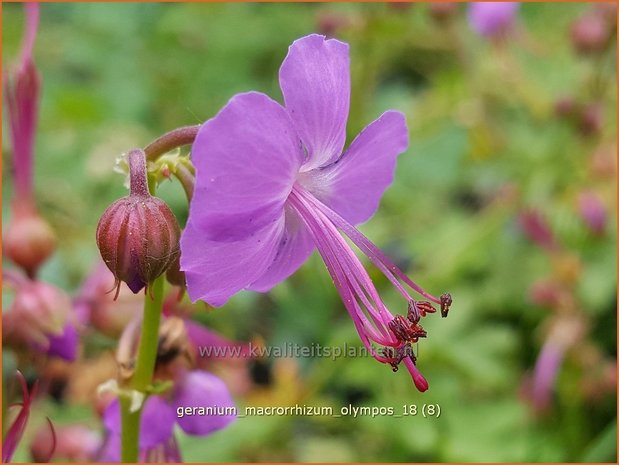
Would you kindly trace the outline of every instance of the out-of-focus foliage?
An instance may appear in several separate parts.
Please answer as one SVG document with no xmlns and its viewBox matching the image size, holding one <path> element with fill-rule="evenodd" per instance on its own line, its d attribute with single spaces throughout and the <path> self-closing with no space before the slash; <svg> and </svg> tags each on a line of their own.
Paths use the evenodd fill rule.
<svg viewBox="0 0 619 465">
<path fill-rule="evenodd" d="M 252 382 L 241 388 L 225 372 L 240 405 L 285 405 L 392 406 L 400 413 L 404 404 L 440 404 L 441 417 L 250 417 L 238 419 L 231 427 L 206 438 L 179 437 L 185 461 L 614 461 L 616 457 L 616 175 L 616 37 L 604 52 L 586 55 L 575 52 L 570 33 L 573 21 L 595 7 L 585 4 L 522 4 L 511 35 L 493 42 L 470 31 L 462 3 L 449 21 L 436 21 L 428 4 L 83 4 L 43 4 L 35 57 L 44 81 L 36 154 L 35 183 L 40 210 L 58 232 L 59 250 L 43 269 L 42 278 L 74 292 L 99 257 L 93 237 L 98 218 L 107 205 L 125 193 L 122 177 L 112 171 L 116 156 L 168 130 L 209 119 L 238 91 L 259 90 L 280 99 L 277 71 L 291 41 L 312 32 L 325 32 L 350 43 L 353 82 L 349 140 L 382 112 L 393 107 L 407 114 L 411 146 L 399 159 L 395 181 L 385 195 L 378 213 L 361 229 L 431 292 L 451 291 L 455 301 L 448 319 L 430 318 L 424 323 L 430 337 L 419 345 L 419 366 L 431 384 L 428 393 L 418 394 L 408 376 L 365 358 L 265 360 L 252 365 Z M 268 344 L 359 345 L 358 337 L 317 254 L 298 273 L 267 295 L 240 293 L 223 309 L 196 312 L 196 318 L 232 338 L 248 340 L 259 336 Z M 53 395 L 41 398 L 31 421 L 33 431 L 48 415 L 57 425 L 79 422 L 101 429 L 87 378 L 63 391 L 57 381 L 46 386 Z M 554 326 L 566 318 L 579 322 L 578 336 L 567 335 L 565 354 L 546 410 L 535 409 L 531 396 L 531 376 L 540 350 Z M 3 7 L 3 56 L 15 57 L 22 28 L 22 9 L 10 4 Z M 608 213 L 605 230 L 595 234 L 580 215 L 579 197 L 592 191 Z M 558 246 L 551 252 L 536 243 L 522 218 L 528 211 L 544 219 Z M 85 344 L 84 357 L 89 361 L 113 350 L 116 341 L 93 330 Z M 188 210 L 180 186 L 170 183 L 159 191 L 183 223 Z M 3 142 L 3 221 L 10 222 L 11 176 L 7 138 Z M 34 365 L 20 367 L 32 376 L 87 377 L 86 370 Z M 540 298 L 535 292 L 551 281 L 573 300 L 569 310 Z M 381 274 L 372 273 L 387 303 L 402 304 Z M 15 459 L 28 459 L 28 436 Z"/>
</svg>

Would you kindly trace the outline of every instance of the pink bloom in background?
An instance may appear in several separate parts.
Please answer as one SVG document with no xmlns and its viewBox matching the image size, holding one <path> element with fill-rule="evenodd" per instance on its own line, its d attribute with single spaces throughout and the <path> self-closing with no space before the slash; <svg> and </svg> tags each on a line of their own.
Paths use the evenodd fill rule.
<svg viewBox="0 0 619 465">
<path fill-rule="evenodd" d="M 25 3 L 26 27 L 19 60 L 17 66 L 4 73 L 4 94 L 8 110 L 8 122 L 13 150 L 12 164 L 14 184 L 13 217 L 4 234 L 3 250 L 8 258 L 25 270 L 31 278 L 35 277 L 38 267 L 54 252 L 56 241 L 55 234 L 47 222 L 38 215 L 33 194 L 33 155 L 40 95 L 40 79 L 32 58 L 33 47 L 36 36 L 39 18 L 39 6 L 35 3 Z"/>
<path fill-rule="evenodd" d="M 2 315 L 3 329 L 3 336 L 8 344 L 72 361 L 76 359 L 79 343 L 79 336 L 77 328 L 78 321 L 75 317 L 70 297 L 60 289 L 50 284 L 39 281 L 32 281 L 25 277 L 10 271 L 4 271 L 3 279 L 15 289 L 15 295 L 12 304 Z"/>
<path fill-rule="evenodd" d="M 589 229 L 596 234 L 602 234 L 605 232 L 607 223 L 607 212 L 606 208 L 598 196 L 592 192 L 582 192 L 578 198 L 578 208 L 581 217 Z"/>
<path fill-rule="evenodd" d="M 32 58 L 32 54 L 39 20 L 39 6 L 35 3 L 25 3 L 24 7 L 26 12 L 26 30 L 23 38 L 20 58 L 16 69 L 9 71 L 5 76 L 5 96 L 9 112 L 9 125 L 13 149 L 13 163 L 16 198 L 23 202 L 32 201 L 32 171 L 34 142 L 37 123 L 40 86 L 40 80 Z"/>
<path fill-rule="evenodd" d="M 545 343 L 540 352 L 535 366 L 530 395 L 531 402 L 536 411 L 540 413 L 545 412 L 550 406 L 557 376 L 564 358 L 565 348 L 550 340 Z"/>
<path fill-rule="evenodd" d="M 409 344 L 426 335 L 418 323 L 420 317 L 434 310 L 431 303 L 415 301 L 400 281 L 430 301 L 440 305 L 445 316 L 450 302 L 448 295 L 439 299 L 423 291 L 352 225 L 366 222 L 375 213 L 383 193 L 393 180 L 397 156 L 408 148 L 408 133 L 403 114 L 389 110 L 364 129 L 343 154 L 350 97 L 350 65 L 348 44 L 312 34 L 293 42 L 280 69 L 279 79 L 285 102 L 285 107 L 260 92 L 237 94 L 217 115 L 202 126 L 192 148 L 192 156 L 197 172 L 195 191 L 186 228 L 181 239 L 181 267 L 186 274 L 188 294 L 194 302 L 200 298 L 215 306 L 222 306 L 233 295 L 243 289 L 266 292 L 295 272 L 317 247 L 363 342 L 377 360 L 396 367 L 403 360 L 419 389 L 426 390 L 428 384 L 416 368 L 414 354 L 406 352 Z M 366 271 L 343 235 L 348 237 L 385 275 L 405 299 L 410 318 L 394 317 L 382 301 Z M 376 351 L 374 343 L 384 348 Z"/>
<path fill-rule="evenodd" d="M 553 320 L 536 362 L 532 379 L 526 393 L 531 405 L 536 413 L 541 414 L 546 413 L 551 406 L 557 379 L 567 351 L 571 348 L 578 345 L 586 331 L 584 322 L 578 318 L 562 316 Z"/>
<path fill-rule="evenodd" d="M 177 424 L 186 433 L 190 435 L 204 436 L 224 428 L 236 419 L 236 414 L 230 413 L 235 405 L 224 382 L 214 375 L 200 369 L 187 372 L 183 372 L 175 382 L 175 387 L 168 399 L 154 394 L 145 401 L 140 428 L 140 451 L 142 459 L 179 462 L 181 458 L 174 437 L 174 425 Z M 118 461 L 120 457 L 121 424 L 119 404 L 118 400 L 114 400 L 104 412 L 103 420 L 108 436 L 101 461 Z M 177 416 L 177 408 L 212 407 L 214 414 Z"/>
<path fill-rule="evenodd" d="M 513 26 L 519 5 L 519 2 L 474 2 L 469 5 L 468 16 L 469 23 L 472 29 L 479 34 L 486 37 L 496 38 L 501 36 L 508 32 Z"/>
<path fill-rule="evenodd" d="M 533 209 L 528 209 L 521 212 L 518 219 L 521 229 L 529 239 L 537 244 L 537 245 L 550 252 L 557 251 L 559 247 L 552 232 L 548 223 L 543 215 L 539 210 Z"/>
</svg>

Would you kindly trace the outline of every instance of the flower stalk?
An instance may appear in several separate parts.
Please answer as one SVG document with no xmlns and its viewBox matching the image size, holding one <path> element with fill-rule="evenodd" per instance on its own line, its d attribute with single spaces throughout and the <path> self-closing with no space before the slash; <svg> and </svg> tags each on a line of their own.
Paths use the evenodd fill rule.
<svg viewBox="0 0 619 465">
<path fill-rule="evenodd" d="M 152 379 L 156 361 L 160 320 L 163 301 L 165 274 L 153 281 L 151 296 L 146 295 L 144 302 L 144 312 L 134 374 L 129 384 L 131 390 L 147 395 Z M 122 462 L 129 463 L 138 462 L 139 444 L 140 419 L 144 401 L 136 411 L 131 411 L 131 399 L 126 396 L 120 397 L 122 429 L 121 454 Z"/>
<path fill-rule="evenodd" d="M 121 461 L 124 463 L 137 463 L 139 456 L 139 440 L 140 420 L 142 411 L 141 407 L 137 412 L 131 412 L 131 400 L 127 397 L 120 397 L 121 417 L 121 426 L 122 430 L 121 443 Z"/>
<path fill-rule="evenodd" d="M 136 391 L 146 396 L 149 386 L 151 385 L 156 361 L 159 330 L 163 301 L 165 273 L 154 280 L 150 288 L 150 292 L 145 295 L 143 318 L 134 374 L 129 384 L 132 391 Z M 137 463 L 139 458 L 139 448 L 140 420 L 144 402 L 139 407 L 136 411 L 132 411 L 132 402 L 130 397 L 120 396 L 122 430 L 121 447 L 121 461 L 127 463 Z M 131 176 L 131 191 L 143 191 L 144 195 L 148 194 L 148 189 L 152 195 L 155 186 L 147 186 L 145 177 L 141 172 L 138 176 L 132 171 Z"/>
<path fill-rule="evenodd" d="M 194 141 L 200 128 L 200 124 L 193 126 L 188 126 L 175 129 L 161 136 L 144 148 L 144 152 L 146 153 L 147 160 L 152 161 L 156 160 L 158 157 L 179 147 L 192 144 Z"/>
</svg>

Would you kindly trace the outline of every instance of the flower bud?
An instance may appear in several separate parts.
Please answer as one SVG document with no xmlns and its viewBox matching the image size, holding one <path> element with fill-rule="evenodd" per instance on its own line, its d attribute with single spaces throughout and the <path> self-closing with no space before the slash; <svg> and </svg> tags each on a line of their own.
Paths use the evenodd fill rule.
<svg viewBox="0 0 619 465">
<path fill-rule="evenodd" d="M 592 192 L 582 192 L 578 198 L 578 209 L 582 219 L 591 232 L 599 235 L 605 233 L 607 222 L 607 214 L 606 207 L 598 196 Z"/>
<path fill-rule="evenodd" d="M 179 245 L 180 229 L 173 213 L 161 199 L 151 196 L 148 190 L 145 155 L 142 150 L 132 150 L 128 156 L 130 179 L 130 194 L 116 201 L 106 209 L 99 222 L 96 235 L 98 245 L 102 258 L 114 275 L 118 294 L 121 280 L 126 282 L 129 288 L 135 293 L 146 287 L 167 270 L 180 253 Z"/>
<path fill-rule="evenodd" d="M 570 31 L 572 43 L 577 53 L 585 55 L 598 53 L 604 51 L 610 43 L 612 30 L 604 16 L 596 12 L 590 12 L 575 20 Z"/>
<path fill-rule="evenodd" d="M 50 347 L 53 338 L 60 338 L 64 335 L 68 317 L 71 310 L 71 302 L 69 296 L 59 289 L 47 283 L 35 281 L 26 281 L 18 285 L 14 300 L 8 312 L 3 313 L 3 335 L 8 343 L 17 347 L 24 346 L 46 352 Z"/>
<path fill-rule="evenodd" d="M 428 5 L 430 15 L 435 22 L 442 25 L 450 21 L 454 16 L 457 12 L 458 8 L 458 4 L 450 2 L 444 2 L 433 2 Z"/>
<path fill-rule="evenodd" d="M 18 209 L 13 220 L 9 226 L 4 239 L 4 251 L 11 261 L 23 269 L 30 278 L 34 277 L 40 265 L 52 254 L 55 249 L 56 243 L 56 237 L 53 230 L 46 221 L 35 212 L 30 210 L 20 212 Z"/>
<path fill-rule="evenodd" d="M 556 115 L 562 118 L 572 118 L 575 114 L 578 109 L 578 104 L 573 98 L 569 96 L 564 96 L 555 101 L 554 106 L 554 110 Z"/>
<path fill-rule="evenodd" d="M 604 117 L 603 108 L 601 104 L 594 102 L 595 103 L 590 103 L 583 107 L 580 115 L 579 124 L 580 132 L 585 136 L 595 136 L 600 133 L 604 124 Z"/>
<path fill-rule="evenodd" d="M 468 20 L 471 27 L 476 33 L 487 38 L 498 39 L 506 35 L 513 29 L 519 4 L 518 2 L 473 2 L 469 4 L 468 13 Z"/>
<path fill-rule="evenodd" d="M 318 11 L 316 18 L 316 27 L 319 32 L 330 38 L 339 35 L 337 34 L 351 25 L 351 20 L 348 15 L 331 11 Z"/>
<path fill-rule="evenodd" d="M 530 209 L 520 213 L 518 219 L 523 232 L 529 239 L 548 251 L 553 251 L 558 249 L 558 245 L 548 223 L 542 214 L 538 211 L 534 209 Z"/>
</svg>

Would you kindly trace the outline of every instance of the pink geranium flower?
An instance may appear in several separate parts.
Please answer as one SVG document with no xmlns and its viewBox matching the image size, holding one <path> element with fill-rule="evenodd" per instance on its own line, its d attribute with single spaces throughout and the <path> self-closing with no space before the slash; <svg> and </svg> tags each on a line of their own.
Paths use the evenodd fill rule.
<svg viewBox="0 0 619 465">
<path fill-rule="evenodd" d="M 502 1 L 500 2 L 474 2 L 469 5 L 468 16 L 469 23 L 472 29 L 479 34 L 486 37 L 495 38 L 499 37 L 508 32 L 513 27 L 519 6 L 519 2 L 508 2 Z"/>
<path fill-rule="evenodd" d="M 427 390 L 427 383 L 416 367 L 410 344 L 426 334 L 418 323 L 421 316 L 434 311 L 431 303 L 415 301 L 401 283 L 406 284 L 429 301 L 441 305 L 445 316 L 450 302 L 450 297 L 436 298 L 417 286 L 353 225 L 365 222 L 375 213 L 384 190 L 392 183 L 397 156 L 408 148 L 408 134 L 404 114 L 389 110 L 364 129 L 343 154 L 350 97 L 349 48 L 345 43 L 314 34 L 294 41 L 281 67 L 279 76 L 285 107 L 262 93 L 252 92 L 235 95 L 220 112 L 202 126 L 192 148 L 192 157 L 198 173 L 187 225 L 181 239 L 181 267 L 186 273 L 188 293 L 193 301 L 202 299 L 214 306 L 221 306 L 234 294 L 243 289 L 265 292 L 291 275 L 303 264 L 316 247 L 321 255 L 363 342 L 378 361 L 391 364 L 395 370 L 403 360 L 419 389 Z M 389 279 L 405 299 L 409 318 L 395 317 L 385 306 L 363 266 L 343 236 L 348 237 Z"/>
</svg>

